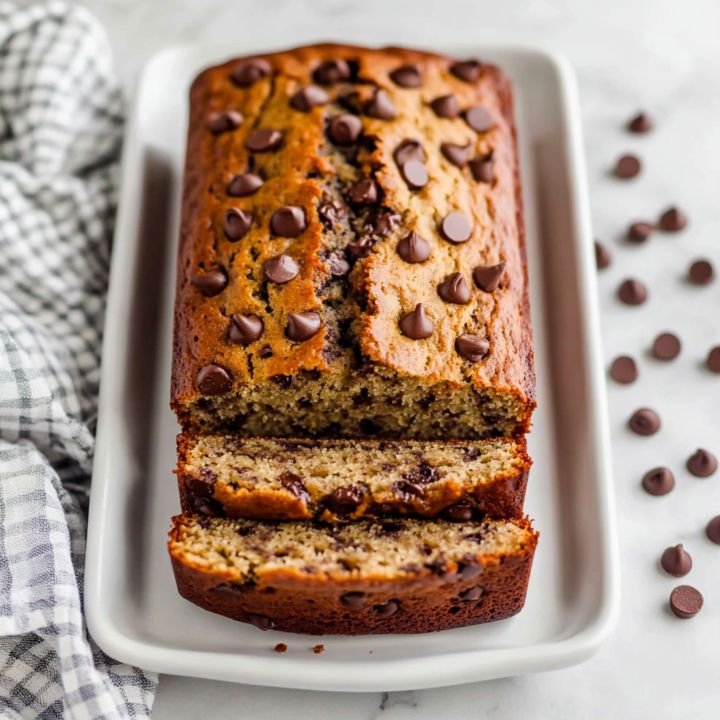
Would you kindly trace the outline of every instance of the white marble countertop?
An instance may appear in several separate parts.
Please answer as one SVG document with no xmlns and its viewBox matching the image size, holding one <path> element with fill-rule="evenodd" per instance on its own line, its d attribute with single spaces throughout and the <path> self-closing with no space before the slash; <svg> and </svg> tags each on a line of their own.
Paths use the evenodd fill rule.
<svg viewBox="0 0 720 720">
<path fill-rule="evenodd" d="M 635 355 L 641 362 L 641 378 L 633 387 L 609 386 L 622 563 L 623 597 L 620 622 L 613 638 L 588 663 L 565 670 L 446 689 L 388 694 L 329 694 L 257 688 L 166 676 L 161 679 L 154 716 L 158 720 L 188 718 L 340 718 L 347 720 L 419 718 L 546 718 L 574 720 L 589 718 L 717 718 L 720 705 L 720 549 L 704 539 L 703 528 L 709 518 L 720 513 L 720 474 L 708 480 L 695 480 L 684 471 L 684 460 L 699 444 L 720 453 L 720 380 L 700 367 L 709 346 L 720 343 L 720 280 L 705 289 L 689 288 L 682 278 L 691 259 L 707 255 L 720 270 L 720 79 L 720 4 L 715 0 L 606 0 L 529 0 L 520 3 L 497 0 L 295 0 L 84 0 L 109 30 L 120 73 L 128 85 L 146 58 L 161 47 L 201 39 L 236 40 L 240 54 L 246 41 L 269 48 L 320 39 L 399 44 L 531 42 L 566 52 L 578 72 L 582 101 L 595 232 L 612 247 L 615 263 L 599 277 L 606 361 L 624 351 Z M 686 581 L 703 589 L 705 609 L 692 621 L 678 621 L 664 608 L 670 591 L 677 583 L 657 569 L 657 560 L 665 546 L 684 541 L 696 563 Z M 628 221 L 654 217 L 671 202 L 686 208 L 692 222 L 682 234 L 656 236 L 645 247 L 627 247 L 621 237 Z M 662 433 L 643 440 L 626 431 L 625 422 L 632 409 L 646 404 L 656 407 L 665 421 Z M 677 473 L 677 489 L 667 497 L 651 498 L 638 487 L 643 471 L 665 463 Z M 679 332 L 685 345 L 681 357 L 669 365 L 648 359 L 647 349 L 656 333 L 666 328 Z M 652 290 L 649 303 L 631 310 L 614 300 L 617 284 L 630 274 L 644 279 Z M 646 162 L 641 178 L 624 184 L 607 175 L 614 158 L 625 150 L 636 150 Z M 637 108 L 647 108 L 657 119 L 657 131 L 647 136 L 630 136 L 621 125 Z"/>
</svg>

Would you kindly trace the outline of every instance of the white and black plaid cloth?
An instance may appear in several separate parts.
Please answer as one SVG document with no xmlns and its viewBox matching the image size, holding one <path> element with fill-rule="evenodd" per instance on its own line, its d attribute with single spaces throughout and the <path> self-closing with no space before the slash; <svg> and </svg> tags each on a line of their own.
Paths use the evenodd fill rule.
<svg viewBox="0 0 720 720">
<path fill-rule="evenodd" d="M 109 47 L 104 32 L 85 10 L 59 1 L 22 8 L 0 0 L 0 718 L 149 718 L 157 677 L 107 658 L 87 636 L 82 610 L 86 502 L 89 486 L 99 375 L 99 359 L 123 117 L 122 95 L 112 71 Z"/>
</svg>

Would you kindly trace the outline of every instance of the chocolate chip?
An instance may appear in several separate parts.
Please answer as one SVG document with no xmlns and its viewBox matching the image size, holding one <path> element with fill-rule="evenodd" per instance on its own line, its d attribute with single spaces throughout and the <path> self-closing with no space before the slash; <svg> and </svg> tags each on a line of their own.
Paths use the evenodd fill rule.
<svg viewBox="0 0 720 720">
<path fill-rule="evenodd" d="M 619 286 L 617 294 L 620 301 L 628 305 L 636 306 L 645 302 L 647 298 L 648 294 L 647 288 L 641 281 L 633 279 L 627 279 Z"/>
<path fill-rule="evenodd" d="M 331 275 L 335 277 L 343 277 L 348 274 L 350 267 L 343 251 L 339 250 L 329 253 L 325 258 L 330 270 Z"/>
<path fill-rule="evenodd" d="M 720 545 L 720 515 L 716 516 L 710 520 L 706 527 L 706 534 L 708 538 L 714 543 Z"/>
<path fill-rule="evenodd" d="M 320 316 L 317 312 L 304 312 L 302 313 L 288 313 L 285 334 L 290 340 L 301 342 L 309 339 L 315 335 L 320 329 L 322 324 Z"/>
<path fill-rule="evenodd" d="M 635 177 L 641 172 L 641 162 L 637 156 L 630 154 L 626 154 L 617 159 L 613 172 L 616 177 L 622 179 L 630 179 Z"/>
<path fill-rule="evenodd" d="M 212 588 L 212 592 L 218 593 L 222 595 L 227 595 L 232 597 L 236 597 L 239 595 L 244 594 L 245 588 L 241 585 L 230 583 L 222 583 Z"/>
<path fill-rule="evenodd" d="M 454 211 L 448 214 L 442 221 L 440 228 L 441 235 L 447 240 L 453 243 L 457 244 L 465 242 L 470 238 L 472 231 L 472 225 L 460 212 Z"/>
<path fill-rule="evenodd" d="M 720 373 L 720 346 L 715 346 L 710 350 L 706 359 L 706 366 L 711 372 L 716 373 Z"/>
<path fill-rule="evenodd" d="M 373 608 L 376 615 L 381 618 L 384 618 L 392 616 L 398 612 L 400 606 L 398 601 L 394 600 L 390 600 L 384 603 L 375 605 Z"/>
<path fill-rule="evenodd" d="M 362 131 L 362 122 L 357 116 L 345 113 L 333 117 L 328 126 L 328 136 L 333 143 L 340 146 L 347 146 L 356 142 Z"/>
<path fill-rule="evenodd" d="M 471 83 L 475 82 L 479 77 L 482 69 L 482 65 L 480 61 L 476 60 L 466 60 L 468 61 L 456 62 L 450 68 L 450 72 L 458 78 L 466 82 Z"/>
<path fill-rule="evenodd" d="M 489 351 L 489 344 L 488 340 L 478 335 L 468 334 L 464 334 L 455 339 L 455 348 L 458 354 L 465 359 L 473 363 L 481 362 L 487 355 Z"/>
<path fill-rule="evenodd" d="M 627 129 L 632 132 L 637 133 L 644 133 L 649 132 L 653 126 L 652 118 L 644 112 L 640 112 L 627 122 Z"/>
<path fill-rule="evenodd" d="M 371 236 L 364 235 L 347 245 L 346 250 L 349 256 L 354 260 L 358 260 L 367 257 L 370 253 L 375 243 Z"/>
<path fill-rule="evenodd" d="M 243 345 L 248 345 L 258 340 L 262 335 L 264 328 L 264 324 L 261 318 L 254 314 L 245 315 L 239 314 L 234 314 L 231 318 L 231 322 L 228 333 L 229 340 L 233 343 Z"/>
<path fill-rule="evenodd" d="M 415 340 L 428 338 L 433 334 L 434 328 L 433 324 L 427 316 L 424 308 L 422 304 L 418 303 L 414 310 L 402 316 L 399 322 L 399 328 L 403 335 Z"/>
<path fill-rule="evenodd" d="M 692 568 L 692 559 L 681 543 L 673 547 L 668 547 L 663 553 L 661 557 L 661 566 L 665 572 L 674 577 L 682 577 L 689 573 Z"/>
<path fill-rule="evenodd" d="M 373 179 L 369 178 L 364 178 L 351 185 L 348 189 L 347 194 L 349 202 L 354 205 L 369 205 L 377 202 L 379 193 L 377 185 Z"/>
<path fill-rule="evenodd" d="M 473 513 L 473 507 L 468 503 L 464 502 L 460 502 L 446 507 L 442 512 L 442 517 L 451 522 L 466 522 L 472 519 Z"/>
<path fill-rule="evenodd" d="M 365 106 L 364 111 L 366 115 L 377 119 L 390 120 L 396 118 L 396 112 L 395 107 L 388 93 L 379 88 L 375 90 L 372 98 Z"/>
<path fill-rule="evenodd" d="M 227 187 L 226 192 L 233 197 L 242 197 L 251 195 L 258 191 L 263 184 L 263 179 L 258 175 L 254 173 L 243 173 L 234 176 Z"/>
<path fill-rule="evenodd" d="M 365 594 L 362 592 L 348 592 L 340 597 L 340 601 L 344 606 L 354 610 L 361 609 L 365 604 Z"/>
<path fill-rule="evenodd" d="M 355 485 L 347 485 L 337 489 L 323 500 L 324 505 L 334 513 L 338 515 L 346 515 L 351 513 L 359 507 L 364 498 L 364 490 L 361 486 Z"/>
<path fill-rule="evenodd" d="M 251 132 L 248 136 L 245 143 L 246 148 L 253 152 L 267 152 L 277 150 L 282 142 L 282 134 L 279 130 L 270 128 L 259 128 Z"/>
<path fill-rule="evenodd" d="M 481 574 L 483 567 L 474 559 L 469 558 L 460 564 L 460 579 L 465 581 L 473 579 Z"/>
<path fill-rule="evenodd" d="M 420 463 L 404 474 L 403 477 L 413 483 L 424 484 L 435 482 L 441 477 L 439 470 L 434 466 L 423 459 Z"/>
<path fill-rule="evenodd" d="M 662 496 L 668 494 L 674 489 L 675 483 L 675 479 L 673 474 L 667 467 L 657 467 L 647 472 L 642 479 L 642 485 L 646 492 L 655 496 Z"/>
<path fill-rule="evenodd" d="M 429 179 L 428 173 L 424 164 L 415 160 L 409 160 L 400 167 L 401 173 L 408 186 L 412 189 L 419 189 L 425 186 Z"/>
<path fill-rule="evenodd" d="M 210 364 L 201 368 L 196 377 L 196 388 L 204 395 L 215 395 L 222 394 L 228 391 L 232 384 L 232 379 L 230 373 L 224 368 L 215 364 Z"/>
<path fill-rule="evenodd" d="M 649 436 L 654 434 L 661 428 L 661 422 L 660 418 L 656 412 L 647 408 L 642 408 L 633 413 L 628 422 L 629 428 L 638 435 L 645 436 Z"/>
<path fill-rule="evenodd" d="M 293 95 L 290 101 L 291 107 L 302 112 L 308 112 L 317 106 L 325 104 L 329 102 L 329 96 L 323 89 L 314 85 L 299 88 Z"/>
<path fill-rule="evenodd" d="M 610 369 L 610 377 L 617 382 L 624 384 L 634 383 L 638 376 L 638 370 L 635 360 L 629 356 L 619 356 L 613 360 Z"/>
<path fill-rule="evenodd" d="M 288 471 L 284 471 L 278 478 L 280 485 L 305 503 L 307 503 L 309 499 L 309 495 L 304 484 L 300 476 Z"/>
<path fill-rule="evenodd" d="M 674 588 L 670 596 L 670 609 L 678 618 L 687 619 L 693 617 L 700 611 L 703 605 L 703 596 L 698 590 L 691 586 L 686 585 L 682 585 Z"/>
<path fill-rule="evenodd" d="M 671 333 L 662 333 L 655 338 L 652 348 L 652 354 L 656 359 L 665 360 L 671 360 L 677 358 L 681 350 L 681 343 L 679 338 L 675 335 Z"/>
<path fill-rule="evenodd" d="M 321 654 L 324 652 L 325 648 L 324 644 L 319 643 L 321 644 L 317 644 L 312 647 L 312 650 L 314 654 Z"/>
<path fill-rule="evenodd" d="M 405 139 L 398 145 L 393 154 L 394 159 L 397 165 L 401 167 L 407 162 L 413 160 L 423 163 L 426 161 L 426 155 L 424 149 L 418 141 L 410 139 Z"/>
<path fill-rule="evenodd" d="M 468 589 L 459 593 L 460 600 L 469 601 L 474 601 L 480 599 L 484 592 L 483 588 L 479 586 L 475 586 Z"/>
<path fill-rule="evenodd" d="M 491 293 L 497 289 L 503 276 L 506 264 L 504 260 L 502 262 L 492 265 L 481 265 L 474 268 L 473 273 L 473 278 L 477 287 L 485 292 Z"/>
<path fill-rule="evenodd" d="M 431 101 L 430 105 L 435 114 L 439 117 L 446 118 L 453 118 L 459 115 L 460 111 L 460 107 L 455 95 L 450 94 L 438 97 Z"/>
<path fill-rule="evenodd" d="M 688 273 L 688 278 L 690 282 L 696 285 L 706 285 L 711 283 L 714 278 L 714 269 L 712 264 L 707 260 L 702 259 L 694 261 L 690 266 Z"/>
<path fill-rule="evenodd" d="M 208 119 L 208 127 L 213 134 L 219 134 L 234 130 L 242 124 L 244 117 L 241 112 L 230 110 L 228 111 L 212 113 Z"/>
<path fill-rule="evenodd" d="M 273 356 L 273 352 L 270 345 L 264 345 L 258 353 L 259 357 L 263 359 L 266 359 Z"/>
<path fill-rule="evenodd" d="M 442 143 L 440 147 L 443 156 L 452 164 L 461 168 L 467 164 L 471 150 L 470 142 L 463 146 L 451 143 Z"/>
<path fill-rule="evenodd" d="M 347 211 L 344 205 L 337 201 L 332 200 L 323 202 L 318 208 L 318 213 L 321 219 L 327 226 L 331 227 L 337 223 L 347 215 Z"/>
<path fill-rule="evenodd" d="M 193 285 L 199 289 L 204 296 L 211 297 L 217 295 L 224 290 L 228 282 L 227 274 L 221 269 L 210 269 L 203 273 L 191 276 L 190 281 Z"/>
<path fill-rule="evenodd" d="M 641 221 L 630 224 L 626 236 L 628 241 L 635 243 L 643 243 L 647 241 L 655 229 L 655 226 L 650 223 Z"/>
<path fill-rule="evenodd" d="M 438 293 L 442 299 L 449 303 L 458 304 L 467 304 L 471 298 L 471 291 L 462 273 L 458 272 L 448 275 L 438 286 Z"/>
<path fill-rule="evenodd" d="M 283 237 L 292 238 L 298 236 L 306 229 L 307 225 L 304 211 L 301 207 L 293 206 L 284 206 L 273 212 L 270 222 L 270 228 L 274 234 Z"/>
<path fill-rule="evenodd" d="M 670 207 L 663 212 L 660 216 L 658 224 L 661 229 L 667 232 L 675 232 L 680 231 L 686 227 L 688 222 L 687 216 L 677 207 Z"/>
<path fill-rule="evenodd" d="M 249 214 L 236 207 L 231 207 L 225 213 L 223 223 L 224 234 L 229 241 L 237 241 L 246 235 L 252 225 L 253 217 Z"/>
<path fill-rule="evenodd" d="M 594 244 L 595 250 L 595 254 L 596 266 L 598 270 L 607 268 L 612 263 L 612 255 L 606 246 L 600 242 L 596 240 Z"/>
<path fill-rule="evenodd" d="M 381 237 L 385 237 L 391 234 L 400 223 L 402 218 L 399 214 L 386 208 L 379 208 L 373 210 L 369 215 L 367 219 L 367 226 L 371 229 L 373 234 Z"/>
<path fill-rule="evenodd" d="M 344 59 L 331 59 L 323 61 L 314 71 L 313 76 L 314 81 L 323 84 L 330 84 L 350 79 L 351 73 L 349 64 Z"/>
<path fill-rule="evenodd" d="M 699 447 L 694 454 L 687 460 L 686 466 L 688 471 L 693 475 L 697 477 L 708 477 L 714 474 L 717 470 L 718 464 L 716 457 L 710 452 Z"/>
<path fill-rule="evenodd" d="M 253 625 L 262 630 L 270 630 L 275 628 L 276 624 L 272 619 L 266 616 L 254 613 L 248 613 L 247 617 L 249 622 Z"/>
<path fill-rule="evenodd" d="M 399 241 L 396 249 L 398 254 L 405 262 L 412 263 L 422 263 L 430 257 L 431 251 L 429 242 L 415 231 L 412 231 Z"/>
<path fill-rule="evenodd" d="M 425 494 L 425 488 L 418 484 L 410 482 L 406 480 L 400 480 L 393 483 L 392 488 L 397 494 L 406 499 L 423 497 Z"/>
<path fill-rule="evenodd" d="M 482 157 L 477 157 L 468 161 L 468 165 L 475 181 L 490 184 L 494 181 L 494 166 L 493 153 L 490 153 Z"/>
<path fill-rule="evenodd" d="M 274 647 L 274 651 L 278 653 L 285 653 L 288 649 L 288 648 L 287 644 L 283 643 L 277 643 Z"/>
<path fill-rule="evenodd" d="M 237 85 L 241 87 L 247 87 L 253 84 L 258 80 L 268 76 L 272 73 L 272 68 L 269 62 L 262 58 L 258 58 L 242 62 L 234 68 L 231 74 L 231 80 Z"/>
<path fill-rule="evenodd" d="M 422 76 L 419 67 L 415 65 L 408 64 L 399 67 L 390 72 L 390 77 L 395 84 L 405 88 L 416 88 L 422 86 Z"/>
<path fill-rule="evenodd" d="M 291 280 L 296 277 L 299 271 L 299 266 L 294 258 L 286 254 L 282 254 L 268 260 L 263 263 L 263 273 L 266 279 L 274 283 L 283 284 Z"/>
<path fill-rule="evenodd" d="M 475 131 L 481 133 L 490 130 L 494 124 L 494 119 L 490 112 L 481 106 L 475 106 L 467 109 L 464 113 L 464 117 L 467 124 Z"/>
</svg>

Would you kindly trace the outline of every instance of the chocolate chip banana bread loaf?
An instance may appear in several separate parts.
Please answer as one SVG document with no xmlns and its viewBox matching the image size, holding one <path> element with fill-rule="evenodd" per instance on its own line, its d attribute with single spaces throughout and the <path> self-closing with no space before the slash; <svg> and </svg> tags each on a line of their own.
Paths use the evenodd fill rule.
<svg viewBox="0 0 720 720">
<path fill-rule="evenodd" d="M 521 197 L 510 82 L 496 66 L 403 49 L 372 50 L 342 45 L 322 45 L 231 61 L 204 71 L 192 85 L 175 316 L 172 404 L 185 430 L 238 432 L 245 436 L 443 438 L 467 439 L 519 435 L 527 431 L 534 406 L 534 376 Z"/>
<path fill-rule="evenodd" d="M 329 440 L 242 438 L 231 435 L 205 435 L 183 434 L 178 437 L 178 476 L 183 512 L 269 520 L 314 519 L 326 522 L 346 522 L 360 517 L 408 515 L 420 517 L 442 516 L 458 522 L 486 516 L 508 518 L 521 516 L 530 460 L 526 453 L 524 439 L 514 440 L 447 441 Z"/>
<path fill-rule="evenodd" d="M 505 618 L 522 609 L 537 537 L 526 520 L 459 523 L 405 519 L 381 522 L 361 521 L 345 525 L 321 525 L 305 522 L 267 523 L 196 516 L 177 516 L 168 542 L 179 592 L 190 601 L 210 611 L 267 629 L 316 634 L 417 633 L 434 631 Z"/>
</svg>

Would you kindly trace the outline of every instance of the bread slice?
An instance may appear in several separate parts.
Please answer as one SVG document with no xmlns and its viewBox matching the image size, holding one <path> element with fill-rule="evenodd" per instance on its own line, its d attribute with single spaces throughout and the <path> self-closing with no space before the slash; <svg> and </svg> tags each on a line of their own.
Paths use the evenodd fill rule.
<svg viewBox="0 0 720 720">
<path fill-rule="evenodd" d="M 523 607 L 537 536 L 528 519 L 505 521 L 486 520 L 462 523 L 408 519 L 357 522 L 344 525 L 324 525 L 306 522 L 271 523 L 190 515 L 175 516 L 168 545 L 179 593 L 191 602 L 213 612 L 266 629 L 315 634 L 420 633 L 503 619 L 516 613 Z"/>
<path fill-rule="evenodd" d="M 240 438 L 236 436 L 183 434 L 178 437 L 178 473 L 183 512 L 271 520 L 312 518 L 332 522 L 371 516 L 408 515 L 422 517 L 443 516 L 450 519 L 465 520 L 482 517 L 520 517 L 530 464 L 524 440 L 450 441 L 313 440 Z"/>
</svg>

